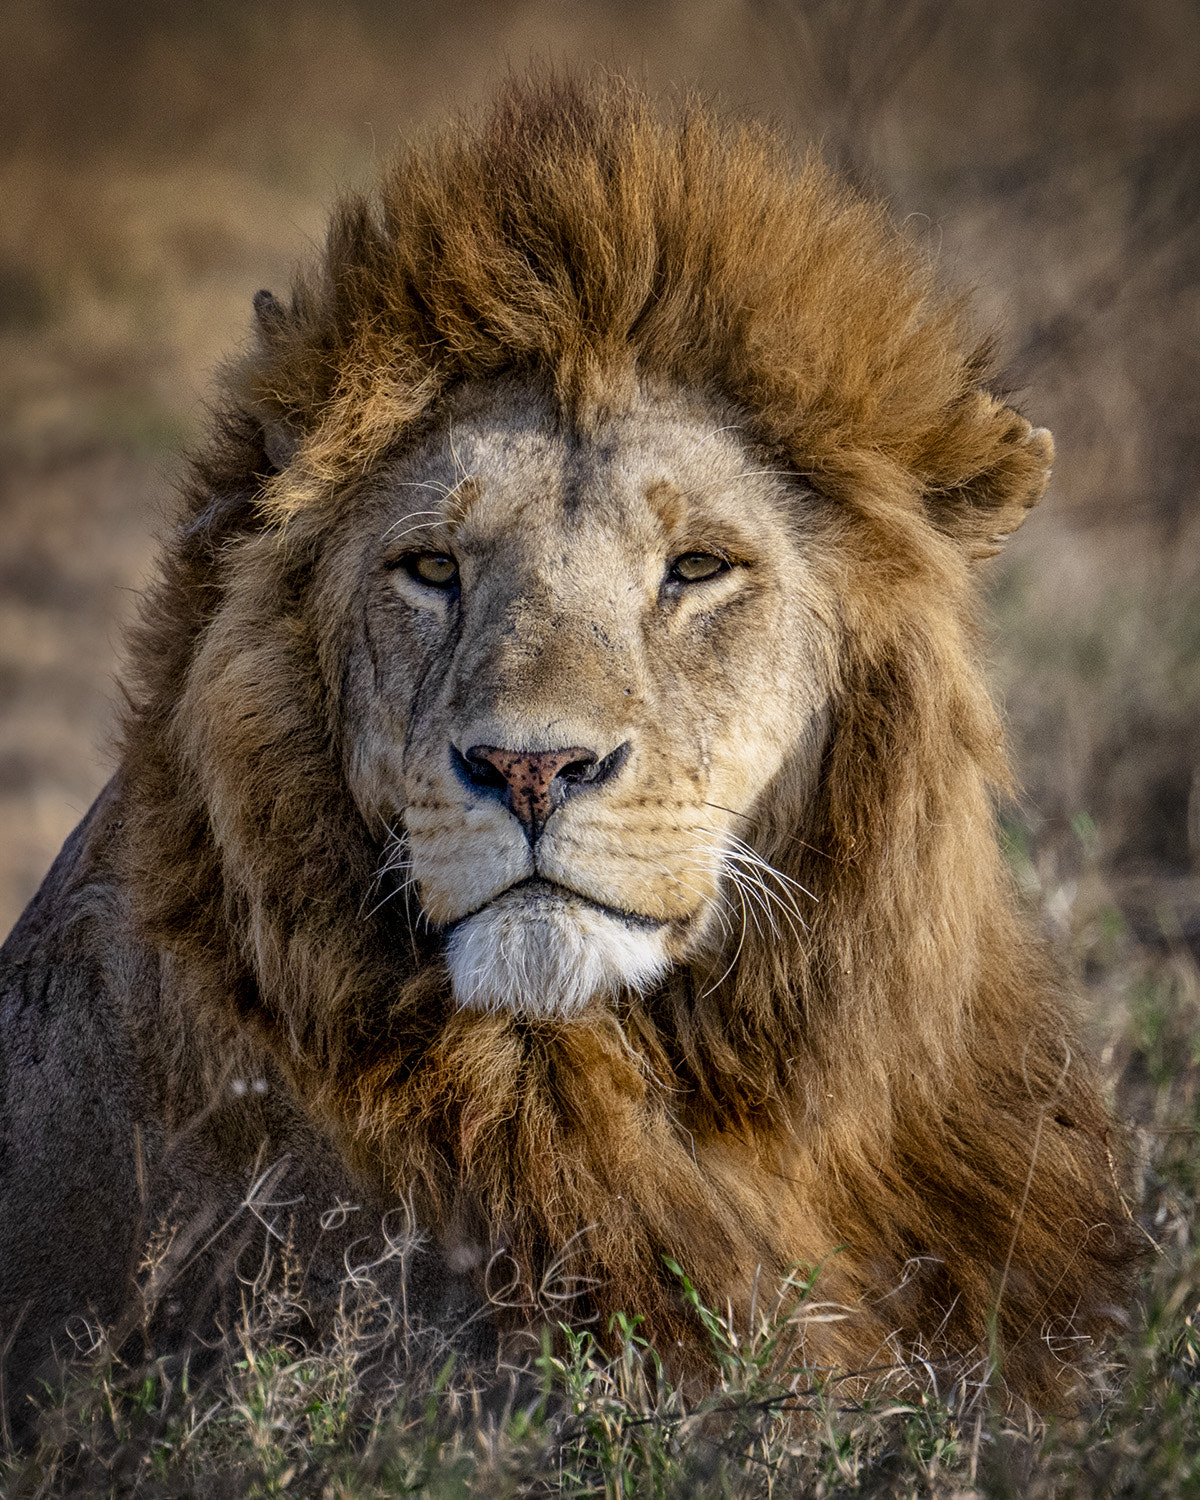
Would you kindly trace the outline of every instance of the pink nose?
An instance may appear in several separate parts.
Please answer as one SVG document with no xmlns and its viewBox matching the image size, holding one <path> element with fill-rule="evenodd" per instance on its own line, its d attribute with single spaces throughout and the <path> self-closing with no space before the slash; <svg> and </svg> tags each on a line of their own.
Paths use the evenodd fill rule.
<svg viewBox="0 0 1200 1500">
<path fill-rule="evenodd" d="M 597 762 L 596 753 L 577 747 L 541 752 L 514 751 L 490 746 L 473 746 L 465 756 L 477 784 L 506 788 L 505 803 L 523 825 L 531 839 L 536 839 L 550 816 L 565 799 L 568 786 L 584 782 Z"/>
</svg>

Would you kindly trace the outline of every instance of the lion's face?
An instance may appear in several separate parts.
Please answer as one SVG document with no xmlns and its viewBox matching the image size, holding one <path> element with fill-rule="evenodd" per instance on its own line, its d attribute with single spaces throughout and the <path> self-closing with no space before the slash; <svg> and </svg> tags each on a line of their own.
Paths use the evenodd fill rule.
<svg viewBox="0 0 1200 1500">
<path fill-rule="evenodd" d="M 800 922 L 799 894 L 753 864 L 754 803 L 774 777 L 813 778 L 831 695 L 836 625 L 827 517 L 794 477 L 771 469 L 716 406 L 670 392 L 648 396 L 586 438 L 567 430 L 549 397 L 510 380 L 465 390 L 437 416 L 425 441 L 373 477 L 355 509 L 359 517 L 327 584 L 355 576 L 357 650 L 345 690 L 350 788 L 369 823 L 393 832 L 392 863 L 412 883 L 429 924 L 443 933 L 455 994 L 461 1006 L 569 1015 L 597 997 L 644 988 L 703 942 L 736 941 L 743 923 Z"/>
</svg>

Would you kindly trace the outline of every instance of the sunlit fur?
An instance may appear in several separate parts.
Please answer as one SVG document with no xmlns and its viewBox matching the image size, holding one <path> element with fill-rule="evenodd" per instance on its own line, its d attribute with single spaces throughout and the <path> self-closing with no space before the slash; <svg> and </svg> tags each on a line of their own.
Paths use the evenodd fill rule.
<svg viewBox="0 0 1200 1500">
<path fill-rule="evenodd" d="M 530 1289 L 563 1262 L 582 1290 L 566 1317 L 642 1314 L 646 1336 L 702 1366 L 704 1341 L 663 1258 L 677 1258 L 707 1301 L 747 1317 L 755 1280 L 823 1261 L 822 1286 L 850 1315 L 809 1329 L 808 1357 L 858 1368 L 888 1358 L 887 1345 L 939 1355 L 996 1345 L 1006 1379 L 1036 1401 L 1065 1402 L 1075 1361 L 1127 1305 L 1134 1233 L 1115 1187 L 1109 1125 L 1061 988 L 1018 902 L 998 849 L 991 793 L 1008 782 L 999 726 L 976 664 L 971 619 L 975 567 L 1043 493 L 1052 446 L 987 386 L 988 360 L 958 304 L 935 294 L 927 259 L 882 214 L 755 127 L 723 127 L 691 105 L 664 122 L 633 88 L 542 80 L 508 85 L 490 111 L 402 154 L 375 197 L 341 205 L 323 258 L 283 304 L 264 304 L 258 345 L 239 366 L 142 626 L 121 781 L 120 856 L 142 930 L 185 978 L 189 1003 L 262 1040 L 361 1174 L 412 1201 L 436 1237 L 505 1249 Z M 814 784 L 811 743 L 785 762 L 719 854 L 731 876 L 709 940 L 657 982 L 551 1020 L 455 1003 L 438 926 L 414 896 L 382 901 L 380 871 L 396 847 L 349 790 L 361 748 L 348 739 L 340 683 L 359 660 L 326 567 L 333 548 L 353 549 L 363 489 L 466 386 L 514 371 L 545 387 L 569 429 L 586 437 L 627 412 L 649 382 L 724 403 L 757 451 L 820 501 L 822 566 L 836 583 L 836 658 Z M 690 665 L 697 702 L 718 688 Z"/>
</svg>

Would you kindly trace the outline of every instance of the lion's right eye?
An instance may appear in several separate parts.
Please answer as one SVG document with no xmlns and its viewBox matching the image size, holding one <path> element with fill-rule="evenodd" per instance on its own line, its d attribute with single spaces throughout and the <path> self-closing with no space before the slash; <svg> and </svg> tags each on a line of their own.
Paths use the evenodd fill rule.
<svg viewBox="0 0 1200 1500">
<path fill-rule="evenodd" d="M 449 554 L 437 552 L 410 552 L 402 555 L 390 566 L 402 570 L 415 581 L 430 587 L 447 590 L 457 586 L 459 579 L 459 572 L 456 560 Z"/>
<path fill-rule="evenodd" d="M 730 564 L 727 558 L 717 554 L 701 552 L 692 552 L 683 554 L 675 559 L 669 568 L 668 577 L 674 583 L 691 583 L 705 581 L 729 570 Z"/>
</svg>

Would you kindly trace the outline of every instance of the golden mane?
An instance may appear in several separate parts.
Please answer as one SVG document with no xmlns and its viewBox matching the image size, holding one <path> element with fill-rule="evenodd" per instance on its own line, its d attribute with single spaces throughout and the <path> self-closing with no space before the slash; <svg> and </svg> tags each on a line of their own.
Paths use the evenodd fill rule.
<svg viewBox="0 0 1200 1500">
<path fill-rule="evenodd" d="M 935 1353 L 978 1348 L 994 1321 L 1009 1381 L 1036 1400 L 1060 1399 L 1064 1375 L 1054 1336 L 1100 1335 L 1128 1296 L 1133 1232 L 1112 1179 L 1107 1118 L 1068 1019 L 1068 1004 L 1018 903 L 998 848 L 991 793 L 1008 783 L 1000 729 L 973 655 L 971 561 L 993 550 L 1045 488 L 1050 444 L 984 385 L 989 363 L 959 304 L 937 295 L 928 261 L 887 219 L 809 160 L 799 170 L 765 129 L 723 126 L 691 103 L 666 122 L 624 82 L 581 85 L 547 77 L 509 84 L 483 118 L 459 124 L 402 155 L 375 197 L 341 204 L 320 267 L 297 281 L 288 304 L 260 299 L 260 343 L 232 373 L 219 433 L 194 470 L 185 517 L 136 641 L 137 706 L 128 719 L 123 777 L 126 873 L 143 932 L 175 957 L 196 1004 L 261 1038 L 360 1172 L 415 1206 L 439 1235 L 505 1248 L 531 1288 L 564 1263 L 592 1312 L 643 1314 L 654 1339 L 697 1338 L 663 1256 L 675 1257 L 710 1300 L 826 1255 L 825 1288 L 857 1311 L 818 1351 L 846 1362 L 869 1357 L 892 1332 Z M 585 430 L 643 380 L 669 380 L 734 405 L 753 440 L 839 507 L 843 575 L 840 676 L 817 799 L 801 798 L 784 770 L 747 836 L 769 862 L 818 896 L 806 933 L 749 934 L 733 971 L 681 969 L 651 996 L 555 1023 L 455 1011 L 435 939 L 396 940 L 403 914 L 364 903 L 382 852 L 346 792 L 336 690 L 345 651 L 306 585 L 324 537 L 352 521 L 357 476 L 409 439 L 453 386 L 515 369 L 552 382 L 567 418 Z M 812 1245 L 782 1243 L 770 1207 L 782 1157 L 811 1210 Z"/>
</svg>

